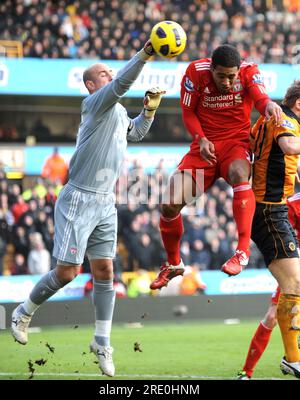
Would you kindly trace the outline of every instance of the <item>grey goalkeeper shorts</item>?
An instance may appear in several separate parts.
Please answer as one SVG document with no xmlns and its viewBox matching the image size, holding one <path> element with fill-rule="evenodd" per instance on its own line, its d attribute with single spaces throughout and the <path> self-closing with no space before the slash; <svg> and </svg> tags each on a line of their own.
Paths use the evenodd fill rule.
<svg viewBox="0 0 300 400">
<path fill-rule="evenodd" d="M 58 260 L 73 264 L 82 264 L 85 254 L 91 259 L 99 259 L 114 258 L 116 251 L 117 227 L 117 211 L 115 207 L 115 199 L 114 194 L 104 195 L 82 191 L 67 183 L 61 191 L 55 206 L 54 220 L 55 224 L 54 243 L 53 256 Z"/>
</svg>

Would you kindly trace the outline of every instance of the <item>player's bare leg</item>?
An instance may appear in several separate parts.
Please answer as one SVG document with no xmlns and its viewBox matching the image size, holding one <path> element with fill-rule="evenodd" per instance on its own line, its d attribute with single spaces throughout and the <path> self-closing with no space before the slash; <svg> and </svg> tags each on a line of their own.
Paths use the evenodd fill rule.
<svg viewBox="0 0 300 400">
<path fill-rule="evenodd" d="M 233 188 L 234 195 L 233 200 L 233 214 L 237 226 L 238 236 L 238 245 L 235 254 L 222 266 L 221 270 L 231 276 L 239 274 L 248 263 L 250 254 L 250 242 L 252 223 L 255 210 L 255 197 L 249 182 L 250 170 L 250 165 L 248 161 L 244 159 L 240 159 L 233 161 L 229 167 L 228 178 L 229 182 Z"/>
</svg>

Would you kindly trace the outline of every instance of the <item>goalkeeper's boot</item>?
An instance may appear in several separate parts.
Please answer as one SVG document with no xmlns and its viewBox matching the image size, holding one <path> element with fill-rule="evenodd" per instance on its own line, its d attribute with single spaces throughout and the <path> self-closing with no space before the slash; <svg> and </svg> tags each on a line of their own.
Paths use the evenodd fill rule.
<svg viewBox="0 0 300 400">
<path fill-rule="evenodd" d="M 250 380 L 251 378 L 251 376 L 247 375 L 246 371 L 240 371 L 239 373 L 238 371 L 237 378 L 235 379 L 240 380 Z"/>
<path fill-rule="evenodd" d="M 90 345 L 90 351 L 94 353 L 97 357 L 99 362 L 99 367 L 102 372 L 103 375 L 108 375 L 106 376 L 113 377 L 115 374 L 115 367 L 114 365 L 112 356 L 113 352 L 113 348 L 109 346 L 102 346 L 97 344 L 94 340 Z"/>
<path fill-rule="evenodd" d="M 181 260 L 180 264 L 176 266 L 170 265 L 167 261 L 160 269 L 160 271 L 158 275 L 155 280 L 151 283 L 150 288 L 150 289 L 154 290 L 156 289 L 160 289 L 165 286 L 167 286 L 168 282 L 175 277 L 182 275 L 183 275 L 185 269 L 182 260 Z"/>
<path fill-rule="evenodd" d="M 12 315 L 11 330 L 12 334 L 16 341 L 20 343 L 21 344 L 26 345 L 28 341 L 28 327 L 32 318 L 33 317 L 23 313 L 21 310 L 22 305 L 20 305 L 13 311 Z"/>
<path fill-rule="evenodd" d="M 280 366 L 280 368 L 283 374 L 285 375 L 289 374 L 294 376 L 299 379 L 300 379 L 300 362 L 294 362 L 292 363 L 287 361 L 285 357 L 283 357 Z"/>
<path fill-rule="evenodd" d="M 238 275 L 248 264 L 249 260 L 249 254 L 247 254 L 243 251 L 239 250 L 236 250 L 235 254 L 226 262 L 223 265 L 221 269 L 222 271 L 230 276 Z"/>
</svg>

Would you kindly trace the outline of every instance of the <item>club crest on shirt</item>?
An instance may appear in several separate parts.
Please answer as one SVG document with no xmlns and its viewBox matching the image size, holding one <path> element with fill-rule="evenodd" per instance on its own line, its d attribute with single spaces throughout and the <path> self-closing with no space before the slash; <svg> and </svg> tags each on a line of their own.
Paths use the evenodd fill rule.
<svg viewBox="0 0 300 400">
<path fill-rule="evenodd" d="M 233 91 L 235 92 L 239 92 L 243 90 L 243 87 L 239 79 L 237 79 L 234 84 L 233 87 Z"/>
<path fill-rule="evenodd" d="M 194 85 L 192 81 L 187 77 L 186 78 L 184 84 L 184 86 L 186 90 L 191 92 L 194 91 Z"/>
<path fill-rule="evenodd" d="M 281 124 L 281 126 L 289 129 L 295 129 L 295 126 L 291 121 L 287 120 L 283 120 Z"/>
</svg>

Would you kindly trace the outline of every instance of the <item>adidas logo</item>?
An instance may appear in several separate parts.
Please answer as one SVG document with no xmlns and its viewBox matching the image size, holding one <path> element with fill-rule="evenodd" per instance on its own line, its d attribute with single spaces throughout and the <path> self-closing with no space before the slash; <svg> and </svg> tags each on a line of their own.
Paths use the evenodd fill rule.
<svg viewBox="0 0 300 400">
<path fill-rule="evenodd" d="M 211 94 L 210 93 L 210 91 L 208 87 L 205 87 L 204 92 L 205 93 Z"/>
</svg>

